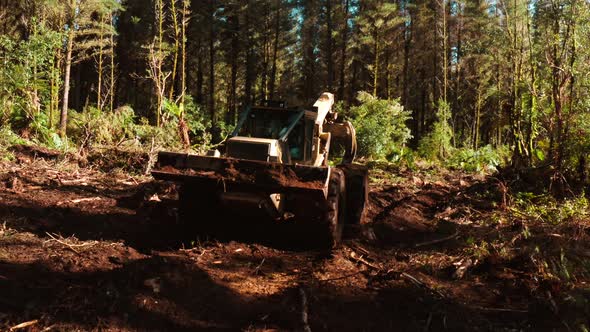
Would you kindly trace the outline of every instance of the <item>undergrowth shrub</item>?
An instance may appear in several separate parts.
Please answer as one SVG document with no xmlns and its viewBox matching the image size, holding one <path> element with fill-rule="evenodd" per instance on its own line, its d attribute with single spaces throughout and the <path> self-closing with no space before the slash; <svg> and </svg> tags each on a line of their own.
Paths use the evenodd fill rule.
<svg viewBox="0 0 590 332">
<path fill-rule="evenodd" d="M 71 112 L 68 130 L 69 135 L 80 147 L 90 147 L 98 145 L 109 146 L 119 146 L 127 141 L 135 139 L 136 135 L 136 130 L 134 122 L 135 115 L 132 108 L 125 106 L 117 109 L 112 112 L 103 112 L 94 107 L 89 107 L 81 112 Z"/>
<path fill-rule="evenodd" d="M 193 98 L 189 95 L 186 95 L 183 104 L 172 102 L 168 100 L 165 100 L 164 107 L 164 115 L 168 120 L 166 126 L 176 126 L 177 129 L 181 117 L 183 118 L 188 128 L 191 140 L 192 149 L 198 152 L 203 152 L 208 149 L 211 143 L 211 133 L 208 131 L 211 126 L 211 122 L 208 116 L 200 106 L 194 102 Z M 173 135 L 180 142 L 179 131 Z M 169 141 L 168 143 L 170 147 L 175 147 L 175 142 Z M 170 135 L 170 128 L 167 130 Z"/>
<path fill-rule="evenodd" d="M 8 149 L 10 146 L 22 144 L 28 144 L 28 141 L 23 139 L 19 136 L 14 133 L 9 127 L 5 126 L 0 126 L 0 160 L 12 160 L 14 157 L 12 153 Z"/>
<path fill-rule="evenodd" d="M 439 100 L 438 105 L 438 110 L 436 114 L 437 119 L 433 126 L 432 131 L 422 139 L 419 143 L 418 151 L 419 155 L 429 160 L 444 160 L 450 156 L 453 151 L 453 147 L 451 143 L 453 132 L 452 128 L 449 122 L 451 115 L 450 105 L 442 100 Z"/>
<path fill-rule="evenodd" d="M 538 195 L 528 192 L 522 192 L 515 195 L 514 200 L 514 204 L 511 210 L 516 216 L 533 221 L 540 221 L 551 224 L 556 225 L 577 220 L 583 220 L 590 217 L 590 205 L 588 199 L 583 195 L 566 199 L 561 201 L 550 195 L 546 194 Z"/>
<path fill-rule="evenodd" d="M 471 172 L 492 171 L 492 172 L 497 171 L 498 167 L 504 164 L 509 155 L 509 149 L 505 145 L 499 148 L 495 148 L 490 145 L 487 145 L 476 150 L 471 148 L 455 149 L 444 163 L 447 167 L 455 169 L 460 169 Z"/>
<path fill-rule="evenodd" d="M 410 129 L 406 126 L 406 122 L 410 119 L 410 112 L 404 109 L 397 100 L 389 100 L 379 99 L 366 92 L 360 92 L 357 97 L 360 104 L 349 109 L 345 114 L 352 122 L 357 132 L 358 154 L 363 157 L 381 159 L 400 154 L 403 150 L 407 142 L 411 137 Z"/>
<path fill-rule="evenodd" d="M 50 126 L 50 118 L 46 113 L 42 112 L 34 115 L 29 127 L 33 136 L 33 141 L 37 144 L 45 146 L 49 148 L 63 150 L 67 148 L 67 141 L 61 138 L 55 129 Z"/>
<path fill-rule="evenodd" d="M 589 161 L 588 151 L 590 151 L 590 114 L 585 112 L 580 114 L 575 115 L 572 120 L 572 127 L 569 132 L 565 146 L 566 153 L 565 168 L 566 172 L 571 176 L 582 182 L 588 182 L 588 175 Z"/>
</svg>

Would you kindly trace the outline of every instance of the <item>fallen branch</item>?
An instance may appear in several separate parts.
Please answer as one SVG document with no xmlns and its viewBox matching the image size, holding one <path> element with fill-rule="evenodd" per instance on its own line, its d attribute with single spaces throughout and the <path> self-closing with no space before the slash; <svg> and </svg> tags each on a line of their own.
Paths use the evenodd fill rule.
<svg viewBox="0 0 590 332">
<path fill-rule="evenodd" d="M 378 271 L 382 271 L 382 268 L 379 267 L 372 263 L 367 261 L 362 255 L 360 256 L 359 256 L 353 251 L 351 251 L 350 256 L 353 259 L 357 262 L 362 263 L 369 267 Z"/>
<path fill-rule="evenodd" d="M 502 308 L 485 307 L 479 306 L 470 306 L 474 309 L 482 311 L 497 312 L 501 312 L 520 313 L 529 313 L 529 311 L 524 309 L 520 309 Z"/>
<path fill-rule="evenodd" d="M 416 277 L 406 272 L 403 272 L 399 273 L 392 269 L 386 271 L 385 275 L 394 274 L 400 278 L 404 279 L 409 281 L 418 287 L 422 288 L 440 297 L 441 298 L 445 298 L 444 294 L 438 290 L 432 288 L 426 283 L 422 281 Z"/>
<path fill-rule="evenodd" d="M 317 280 L 320 282 L 327 282 L 331 281 L 340 280 L 355 276 L 362 273 L 362 271 L 357 271 L 357 272 L 349 274 L 346 275 L 333 278 L 329 278 Z"/>
<path fill-rule="evenodd" d="M 45 233 L 52 239 L 48 241 L 50 241 L 52 240 L 64 245 L 71 250 L 77 254 L 80 254 L 80 252 L 74 248 L 78 247 L 82 247 L 92 245 L 94 245 L 99 242 L 95 241 L 91 243 L 73 244 L 68 243 L 57 238 L 53 235 L 48 232 Z"/>
<path fill-rule="evenodd" d="M 413 276 L 405 272 L 401 272 L 400 277 L 404 277 L 403 278 L 410 281 L 416 285 L 420 287 L 426 287 L 426 284 L 420 280 Z"/>
<path fill-rule="evenodd" d="M 255 268 L 254 273 L 256 275 L 258 275 L 260 271 L 260 269 L 265 261 L 265 258 L 263 258 L 260 264 Z"/>
<path fill-rule="evenodd" d="M 449 236 L 442 238 L 429 241 L 420 243 L 414 245 L 414 247 L 419 247 L 426 246 L 434 244 L 436 244 L 450 240 L 455 238 L 459 235 L 459 231 L 457 230 L 455 233 Z"/>
<path fill-rule="evenodd" d="M 77 204 L 77 203 L 93 201 L 101 200 L 103 198 L 98 196 L 96 197 L 84 198 L 76 199 L 69 201 L 62 201 L 57 203 L 58 206 L 67 203 L 72 203 Z"/>
<path fill-rule="evenodd" d="M 311 329 L 309 325 L 308 318 L 308 304 L 307 297 L 303 288 L 300 288 L 299 291 L 301 298 L 301 319 L 303 327 L 302 328 L 304 332 L 311 332 Z"/>
<path fill-rule="evenodd" d="M 453 263 L 453 265 L 457 266 L 457 270 L 453 273 L 453 277 L 456 279 L 462 279 L 469 268 L 478 263 L 478 260 L 473 261 L 473 260 L 469 258 L 465 258 L 456 263 Z"/>
<path fill-rule="evenodd" d="M 9 331 L 14 331 L 20 329 L 26 328 L 36 324 L 40 321 L 36 320 L 32 320 L 30 321 L 24 322 L 14 326 L 9 329 Z"/>
</svg>

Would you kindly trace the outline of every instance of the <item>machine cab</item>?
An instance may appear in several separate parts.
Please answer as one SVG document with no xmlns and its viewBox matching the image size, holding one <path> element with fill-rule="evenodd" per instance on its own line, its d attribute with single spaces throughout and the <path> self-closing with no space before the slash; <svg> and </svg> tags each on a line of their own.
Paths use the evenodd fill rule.
<svg viewBox="0 0 590 332">
<path fill-rule="evenodd" d="M 257 160 L 292 164 L 311 164 L 313 152 L 314 123 L 317 114 L 312 111 L 307 111 L 301 108 L 287 108 L 284 102 L 266 101 L 261 105 L 247 108 L 242 112 L 237 126 L 226 144 L 226 156 L 241 159 Z"/>
</svg>

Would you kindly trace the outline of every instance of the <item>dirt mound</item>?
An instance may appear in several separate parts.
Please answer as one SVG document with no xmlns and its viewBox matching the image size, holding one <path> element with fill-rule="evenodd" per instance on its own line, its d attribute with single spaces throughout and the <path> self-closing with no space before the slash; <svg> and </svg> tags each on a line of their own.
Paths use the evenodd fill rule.
<svg viewBox="0 0 590 332">
<path fill-rule="evenodd" d="M 372 228 L 376 239 L 379 243 L 388 245 L 403 244 L 414 241 L 420 241 L 437 231 L 438 221 L 435 215 L 439 206 L 444 205 L 449 195 L 449 188 L 444 185 L 430 184 L 417 187 L 405 185 L 373 188 L 369 195 L 368 216 L 366 223 Z"/>
<path fill-rule="evenodd" d="M 9 151 L 13 152 L 18 160 L 24 161 L 28 160 L 29 161 L 39 158 L 49 160 L 56 160 L 64 155 L 62 152 L 57 150 L 52 150 L 45 148 L 37 146 L 29 145 L 24 145 L 14 145 L 9 148 Z"/>
<path fill-rule="evenodd" d="M 174 174 L 190 176 L 206 179 L 225 184 L 251 185 L 275 188 L 294 188 L 320 190 L 324 188 L 329 173 L 327 168 L 306 167 L 302 166 L 280 164 L 228 158 L 218 158 L 212 163 L 207 157 L 193 156 L 182 154 L 167 154 L 159 160 L 154 171 L 169 174 Z"/>
<path fill-rule="evenodd" d="M 127 151 L 116 149 L 107 149 L 105 150 L 96 150 L 91 152 L 87 157 L 87 162 L 105 172 L 110 172 L 114 170 L 119 170 L 135 174 L 143 174 L 148 166 L 149 158 L 148 154 L 144 152 Z"/>
</svg>

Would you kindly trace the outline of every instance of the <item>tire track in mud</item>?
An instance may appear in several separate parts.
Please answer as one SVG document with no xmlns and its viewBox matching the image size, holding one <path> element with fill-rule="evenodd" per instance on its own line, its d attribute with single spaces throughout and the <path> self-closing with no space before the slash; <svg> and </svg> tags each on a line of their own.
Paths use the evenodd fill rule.
<svg viewBox="0 0 590 332">
<path fill-rule="evenodd" d="M 418 241 L 422 241 L 438 233 L 445 233 L 449 230 L 440 230 L 437 215 L 449 204 L 455 192 L 460 189 L 442 184 L 425 184 L 414 191 L 410 188 L 401 186 L 393 186 L 374 189 L 369 196 L 369 211 L 366 222 L 367 226 L 371 228 L 378 243 L 384 245 L 406 245 Z"/>
</svg>

